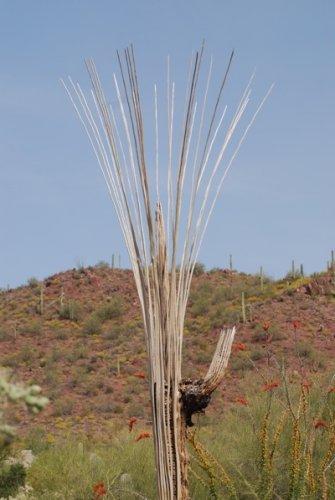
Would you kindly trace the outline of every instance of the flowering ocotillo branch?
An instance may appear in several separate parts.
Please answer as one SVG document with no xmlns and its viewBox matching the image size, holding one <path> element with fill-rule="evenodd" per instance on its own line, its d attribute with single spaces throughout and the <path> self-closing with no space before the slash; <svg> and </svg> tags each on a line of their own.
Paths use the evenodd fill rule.
<svg viewBox="0 0 335 500">
<path fill-rule="evenodd" d="M 210 113 L 208 113 L 213 64 L 211 58 L 204 80 L 200 71 L 203 60 L 203 47 L 192 56 L 183 119 L 180 116 L 175 83 L 171 79 L 170 63 L 168 59 L 166 90 L 166 112 L 160 113 L 160 93 L 158 85 L 154 85 L 153 97 L 152 128 L 145 128 L 133 46 L 125 50 L 123 56 L 117 53 L 120 78 L 113 74 L 116 106 L 111 105 L 104 93 L 94 62 L 88 59 L 87 66 L 92 86 L 91 95 L 85 95 L 80 85 L 69 79 L 68 83 L 63 83 L 88 136 L 108 187 L 127 247 L 133 270 L 142 311 L 149 364 L 149 377 L 157 474 L 158 494 L 161 499 L 187 498 L 187 459 L 185 445 L 185 431 L 188 419 L 186 407 L 192 384 L 182 381 L 181 368 L 184 320 L 193 272 L 207 225 L 228 172 L 250 127 L 265 101 L 267 94 L 241 132 L 238 141 L 233 143 L 232 138 L 250 102 L 252 77 L 246 86 L 238 103 L 228 119 L 227 105 L 222 105 L 224 92 L 233 58 L 231 54 Z M 213 360 L 206 377 L 197 381 L 197 391 L 208 398 L 220 381 L 227 364 L 234 335 L 234 329 L 221 334 Z M 154 144 L 154 153 L 151 160 L 148 148 L 150 141 Z"/>
</svg>

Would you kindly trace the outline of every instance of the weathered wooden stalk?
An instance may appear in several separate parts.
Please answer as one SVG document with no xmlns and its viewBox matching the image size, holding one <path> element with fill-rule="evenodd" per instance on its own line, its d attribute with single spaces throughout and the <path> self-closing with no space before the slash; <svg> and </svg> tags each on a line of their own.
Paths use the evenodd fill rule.
<svg viewBox="0 0 335 500">
<path fill-rule="evenodd" d="M 187 475 L 188 463 L 186 444 L 188 427 L 192 425 L 192 415 L 205 409 L 209 403 L 211 395 L 222 379 L 229 357 L 235 330 L 222 331 L 206 377 L 195 380 L 183 380 L 181 371 L 184 322 L 192 277 L 198 254 L 209 220 L 227 174 L 248 131 L 271 89 L 266 95 L 245 127 L 236 145 L 229 151 L 230 142 L 235 130 L 243 116 L 251 93 L 251 79 L 230 117 L 225 116 L 227 109 L 221 102 L 233 56 L 232 52 L 211 112 L 206 116 L 213 63 L 211 59 L 205 81 L 198 90 L 199 76 L 204 47 L 193 55 L 184 115 L 181 119 L 181 137 L 177 148 L 174 142 L 174 123 L 179 111 L 175 105 L 175 84 L 171 83 L 169 62 L 166 94 L 167 100 L 167 111 L 162 128 L 167 131 L 167 158 L 159 162 L 160 123 L 157 86 L 154 86 L 154 125 L 155 151 L 152 169 L 147 167 L 144 126 L 133 46 L 125 49 L 123 58 L 117 53 L 121 83 L 114 74 L 115 99 L 106 98 L 93 60 L 86 61 L 92 85 L 93 105 L 79 86 L 70 79 L 68 84 L 63 83 L 88 136 L 108 187 L 123 234 L 132 266 L 141 307 L 148 356 L 150 397 L 151 401 L 158 496 L 159 500 L 187 500 L 189 496 Z M 162 198 L 160 193 L 163 176 L 166 188 Z M 112 267 L 116 266 L 116 256 L 112 255 Z M 230 157 L 226 160 L 227 147 Z"/>
</svg>

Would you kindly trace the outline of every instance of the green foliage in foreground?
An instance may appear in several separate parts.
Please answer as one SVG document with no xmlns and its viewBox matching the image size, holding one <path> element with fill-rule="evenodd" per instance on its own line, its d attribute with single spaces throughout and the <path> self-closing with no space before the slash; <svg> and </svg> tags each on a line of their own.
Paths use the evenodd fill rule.
<svg viewBox="0 0 335 500">
<path fill-rule="evenodd" d="M 196 432 L 190 431 L 190 491 L 192 499 L 274 499 L 330 499 L 335 497 L 335 394 L 334 381 L 324 384 L 296 379 L 289 380 L 284 376 L 277 379 L 266 379 L 257 387 L 249 388 L 248 395 L 242 394 L 228 410 L 218 424 L 197 428 Z M 88 500 L 94 498 L 94 485 L 102 484 L 106 491 L 104 498 L 124 500 L 137 498 L 156 499 L 152 439 L 147 439 L 136 442 L 137 431 L 130 433 L 123 428 L 108 444 L 65 439 L 43 448 L 29 472 L 28 481 L 38 499 L 65 498 L 69 500 Z M 35 442 L 32 447 L 41 448 L 41 442 Z"/>
<path fill-rule="evenodd" d="M 155 481 L 153 457 L 153 449 L 151 440 L 136 442 L 134 434 L 125 431 L 118 434 L 109 445 L 81 440 L 64 439 L 40 452 L 37 459 L 29 471 L 28 483 L 32 486 L 35 495 L 40 499 L 61 498 L 74 500 L 93 499 L 93 486 L 103 482 L 108 492 L 105 498 L 131 499 L 140 498 L 155 498 Z M 39 443 L 35 443 L 32 448 L 39 448 Z"/>
<path fill-rule="evenodd" d="M 12 442 L 15 437 L 15 429 L 6 422 L 3 409 L 9 405 L 21 403 L 32 413 L 39 413 L 48 403 L 48 399 L 40 395 L 41 390 L 39 386 L 35 385 L 25 386 L 21 384 L 16 384 L 9 380 L 9 373 L 2 369 L 0 371 L 0 498 L 7 498 L 16 494 L 20 486 L 25 485 L 26 471 L 23 465 L 19 463 L 12 463 L 7 460 Z"/>
<path fill-rule="evenodd" d="M 47 405 L 49 401 L 47 398 L 40 395 L 41 389 L 39 386 L 35 385 L 26 386 L 14 383 L 9 380 L 9 374 L 4 369 L 0 369 L 0 459 L 2 455 L 2 451 L 11 441 L 15 435 L 15 429 L 7 424 L 3 413 L 3 409 L 10 404 L 23 403 L 30 412 L 38 413 Z"/>
<path fill-rule="evenodd" d="M 16 464 L 7 465 L 0 467 L 0 498 L 7 498 L 16 494 L 19 487 L 25 485 L 26 471 L 23 465 L 19 463 L 14 463 Z"/>
</svg>

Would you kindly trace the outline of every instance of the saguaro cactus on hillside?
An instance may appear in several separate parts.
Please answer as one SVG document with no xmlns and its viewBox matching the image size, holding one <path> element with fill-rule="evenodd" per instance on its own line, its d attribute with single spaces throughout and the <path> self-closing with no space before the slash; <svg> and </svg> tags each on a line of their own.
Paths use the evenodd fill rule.
<svg viewBox="0 0 335 500">
<path fill-rule="evenodd" d="M 183 380 L 181 371 L 184 320 L 193 272 L 209 218 L 231 165 L 266 96 L 244 127 L 238 140 L 233 144 L 231 140 L 237 126 L 244 114 L 250 98 L 252 77 L 247 85 L 235 109 L 228 118 L 227 106 L 222 106 L 223 94 L 233 58 L 231 54 L 215 99 L 211 103 L 212 112 L 208 113 L 213 64 L 212 58 L 204 77 L 200 71 L 203 58 L 203 47 L 192 56 L 184 114 L 179 120 L 180 107 L 176 105 L 175 83 L 171 81 L 169 61 L 167 68 L 166 99 L 167 106 L 164 113 L 160 114 L 160 94 L 156 84 L 153 90 L 152 128 L 145 129 L 133 48 L 129 46 L 122 56 L 117 53 L 121 84 L 114 73 L 113 80 L 117 105 L 112 106 L 105 96 L 93 60 L 86 61 L 92 85 L 91 104 L 79 85 L 70 80 L 64 85 L 90 140 L 110 193 L 130 256 L 142 311 L 149 364 L 149 379 L 159 499 L 188 499 L 186 437 L 187 426 L 192 425 L 192 414 L 205 408 L 209 403 L 210 395 L 220 382 L 229 357 L 235 329 L 221 332 L 213 359 L 206 376 L 197 380 Z M 147 148 L 152 141 L 153 152 Z"/>
</svg>

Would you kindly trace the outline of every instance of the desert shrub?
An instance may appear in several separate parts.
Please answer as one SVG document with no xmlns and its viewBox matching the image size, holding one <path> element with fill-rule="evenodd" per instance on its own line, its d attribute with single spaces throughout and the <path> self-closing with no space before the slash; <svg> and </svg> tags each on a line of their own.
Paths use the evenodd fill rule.
<svg viewBox="0 0 335 500">
<path fill-rule="evenodd" d="M 232 357 L 230 361 L 230 368 L 234 371 L 244 371 L 248 370 L 253 369 L 253 366 L 248 356 L 243 353 L 236 357 Z"/>
<path fill-rule="evenodd" d="M 80 359 L 85 359 L 88 355 L 88 347 L 82 344 L 78 344 L 74 349 L 65 354 L 65 358 L 68 362 L 72 363 Z"/>
<path fill-rule="evenodd" d="M 31 363 L 35 361 L 36 357 L 36 352 L 32 347 L 28 346 L 23 346 L 21 350 L 15 355 L 16 363 Z"/>
<path fill-rule="evenodd" d="M 109 269 L 110 267 L 109 263 L 107 261 L 101 260 L 93 267 L 95 267 L 99 269 Z"/>
<path fill-rule="evenodd" d="M 26 475 L 26 471 L 23 465 L 19 463 L 14 463 L 16 464 L 6 465 L 0 468 L 0 497 L 3 498 L 13 497 L 18 491 L 19 487 L 25 484 Z"/>
<path fill-rule="evenodd" d="M 54 334 L 56 339 L 63 340 L 67 339 L 68 337 L 73 335 L 73 334 L 68 332 L 66 329 L 59 328 L 54 330 Z"/>
<path fill-rule="evenodd" d="M 210 312 L 209 316 L 212 328 L 221 328 L 227 326 L 232 326 L 240 321 L 240 307 L 237 307 L 223 304 L 219 304 Z"/>
<path fill-rule="evenodd" d="M 46 365 L 48 365 L 50 366 L 64 357 L 62 351 L 54 347 L 49 355 L 46 359 Z"/>
<path fill-rule="evenodd" d="M 144 404 L 137 403 L 133 403 L 129 405 L 128 404 L 127 412 L 129 417 L 135 416 L 133 417 L 141 418 L 145 416 L 146 415 L 146 411 L 143 405 Z"/>
<path fill-rule="evenodd" d="M 34 320 L 20 328 L 20 333 L 26 333 L 32 335 L 37 335 L 41 334 L 42 330 L 42 322 L 38 320 Z"/>
<path fill-rule="evenodd" d="M 93 314 L 86 321 L 83 326 L 83 331 L 84 335 L 87 335 L 100 334 L 102 329 L 102 324 L 101 320 L 97 315 Z"/>
<path fill-rule="evenodd" d="M 263 327 L 257 327 L 252 335 L 252 341 L 257 342 L 264 342 L 267 338 L 267 333 L 261 328 Z"/>
<path fill-rule="evenodd" d="M 27 281 L 28 286 L 31 288 L 37 288 L 39 284 L 39 283 L 38 279 L 34 277 L 30 277 Z"/>
<path fill-rule="evenodd" d="M 2 327 L 0 329 L 0 342 L 10 340 L 11 336 L 7 329 L 6 329 Z"/>
<path fill-rule="evenodd" d="M 208 272 L 208 274 L 214 274 L 218 273 L 222 271 L 222 269 L 218 267 L 213 267 L 215 268 L 211 268 Z"/>
<path fill-rule="evenodd" d="M 83 394 L 88 397 L 97 396 L 99 392 L 99 390 L 95 381 L 93 380 L 87 380 L 83 385 L 82 395 Z M 81 380 L 82 383 L 85 380 Z M 100 405 L 99 408 L 100 410 Z"/>
<path fill-rule="evenodd" d="M 311 345 L 306 342 L 300 341 L 302 342 L 297 342 L 296 347 L 297 354 L 301 357 L 306 358 L 313 358 L 314 354 L 315 356 L 315 351 Z"/>
<path fill-rule="evenodd" d="M 29 410 L 34 413 L 40 412 L 48 403 L 48 399 L 40 396 L 40 387 L 36 385 L 24 386 L 21 384 L 16 384 L 9 380 L 9 373 L 2 369 L 0 372 L 0 494 L 1 498 L 7 498 L 17 493 L 19 487 L 24 485 L 26 473 L 24 467 L 19 463 L 11 463 L 5 460 L 8 456 L 10 452 L 10 447 L 16 436 L 16 430 L 6 422 L 3 410 L 9 406 L 21 403 Z"/>
<path fill-rule="evenodd" d="M 124 308 L 123 302 L 121 298 L 119 297 L 113 297 L 96 311 L 96 316 L 103 322 L 112 319 L 118 318 L 122 315 Z"/>
<path fill-rule="evenodd" d="M 270 330 L 271 336 L 272 341 L 278 341 L 283 340 L 287 338 L 287 335 L 280 329 L 275 325 L 273 325 Z"/>
<path fill-rule="evenodd" d="M 261 324 L 257 324 L 254 328 L 254 331 L 252 336 L 252 340 L 255 342 L 265 342 L 268 338 L 272 341 L 279 341 L 284 339 L 287 338 L 286 334 L 275 324 L 270 324 L 267 329 L 267 331 L 266 332 Z"/>
<path fill-rule="evenodd" d="M 2 356 L 1 362 L 3 367 L 12 368 L 16 366 L 17 366 L 17 355 L 15 354 L 10 354 L 6 356 Z"/>
<path fill-rule="evenodd" d="M 113 414 L 115 411 L 115 404 L 111 401 L 107 401 L 99 404 L 97 410 L 102 413 L 108 413 Z"/>
<path fill-rule="evenodd" d="M 335 395 L 328 384 L 322 385 L 317 378 L 312 383 L 298 379 L 294 386 L 286 381 L 285 371 L 280 379 L 280 374 L 274 370 L 267 376 L 278 377 L 256 388 L 244 383 L 244 390 L 251 391 L 245 396 L 238 397 L 221 422 L 211 427 L 205 427 L 194 435 L 190 432 L 191 445 L 191 497 L 196 499 L 209 498 L 245 498 L 268 499 L 272 498 L 293 499 L 307 498 L 314 500 L 321 498 L 333 498 L 335 492 L 334 459 L 335 445 Z"/>
<path fill-rule="evenodd" d="M 316 370 L 325 368 L 325 363 L 324 359 L 320 353 L 315 349 L 308 342 L 302 341 L 297 342 L 295 347 L 296 349 L 296 353 L 299 358 L 303 358 L 303 362 L 306 362 Z"/>
<path fill-rule="evenodd" d="M 34 495 L 40 500 L 48 500 L 56 495 L 60 498 L 64 498 L 68 500 L 89 499 L 93 498 L 93 486 L 101 482 L 106 486 L 107 492 L 106 498 L 114 498 L 118 500 L 129 500 L 137 498 L 157 498 L 153 452 L 152 439 L 146 439 L 137 443 L 135 439 L 137 435 L 143 428 L 138 431 L 135 429 L 131 434 L 125 426 L 123 430 L 113 430 L 114 439 L 110 439 L 108 444 L 100 443 L 96 440 L 89 441 L 83 436 L 76 440 L 72 439 L 60 439 L 53 445 L 38 455 L 28 472 L 28 481 L 34 491 Z M 124 480 L 129 477 L 128 483 Z"/>
<path fill-rule="evenodd" d="M 203 263 L 197 262 L 196 261 L 194 268 L 193 276 L 199 276 L 205 273 L 205 265 Z"/>
<path fill-rule="evenodd" d="M 210 363 L 211 359 L 212 359 L 213 353 L 211 352 L 207 352 L 204 350 L 198 350 L 195 355 L 195 359 L 197 363 Z"/>
<path fill-rule="evenodd" d="M 262 359 L 267 356 L 264 350 L 254 350 L 250 352 L 250 357 L 252 361 L 257 361 Z"/>
<path fill-rule="evenodd" d="M 203 299 L 199 298 L 196 302 L 194 302 L 191 308 L 192 315 L 196 317 L 199 316 L 203 316 L 209 312 L 210 308 L 210 303 L 204 297 Z"/>
<path fill-rule="evenodd" d="M 122 414 L 124 409 L 123 406 L 115 404 L 117 405 L 114 406 L 114 410 L 113 410 L 115 414 Z"/>
<path fill-rule="evenodd" d="M 24 438 L 23 443 L 25 449 L 31 450 L 34 456 L 35 455 L 47 449 L 49 445 L 46 439 L 46 432 L 44 428 L 35 425 Z"/>
<path fill-rule="evenodd" d="M 53 415 L 57 417 L 66 416 L 70 415 L 72 412 L 74 405 L 74 401 L 70 398 L 66 397 L 66 398 L 61 399 L 54 402 L 53 407 Z"/>
<path fill-rule="evenodd" d="M 196 317 L 198 316 L 202 316 L 208 313 L 210 309 L 211 305 L 211 301 L 213 290 L 212 284 L 207 283 L 203 283 L 198 286 L 196 290 L 191 292 L 190 299 L 190 303 L 191 305 L 190 310 L 192 315 Z"/>
<path fill-rule="evenodd" d="M 76 322 L 80 321 L 80 320 L 82 316 L 82 310 L 81 305 L 77 302 L 73 300 L 70 300 L 60 308 L 59 314 L 59 318 L 61 319 L 65 319 L 70 320 Z"/>
<path fill-rule="evenodd" d="M 210 319 L 206 316 L 198 316 L 193 319 L 190 319 L 186 320 L 185 324 L 188 330 L 188 331 L 192 333 L 192 335 L 197 335 L 199 334 L 204 335 L 209 332 L 211 331 L 212 327 Z"/>
</svg>

